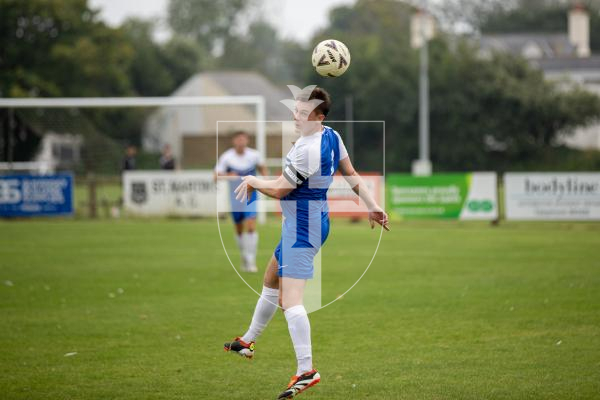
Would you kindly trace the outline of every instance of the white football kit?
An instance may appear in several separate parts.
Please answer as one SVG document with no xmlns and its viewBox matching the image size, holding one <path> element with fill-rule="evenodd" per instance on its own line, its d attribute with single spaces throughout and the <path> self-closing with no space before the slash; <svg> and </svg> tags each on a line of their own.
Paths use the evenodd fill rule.
<svg viewBox="0 0 600 400">
<path fill-rule="evenodd" d="M 244 154 L 239 154 L 232 148 L 223 153 L 219 158 L 215 169 L 217 173 L 223 174 L 232 172 L 241 177 L 251 175 L 256 176 L 258 166 L 264 164 L 263 160 L 260 154 L 257 150 L 245 147 Z M 257 196 L 255 191 L 251 197 L 247 202 L 242 203 L 236 200 L 234 191 L 237 186 L 241 183 L 241 179 L 230 181 L 230 201 L 232 209 L 232 216 L 235 223 L 239 223 L 248 218 L 255 218 L 257 210 Z"/>
</svg>

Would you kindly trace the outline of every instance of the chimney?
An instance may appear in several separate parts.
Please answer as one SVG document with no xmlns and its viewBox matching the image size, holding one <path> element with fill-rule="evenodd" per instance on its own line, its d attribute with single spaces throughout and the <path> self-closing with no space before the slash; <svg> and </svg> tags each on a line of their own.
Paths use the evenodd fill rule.
<svg viewBox="0 0 600 400">
<path fill-rule="evenodd" d="M 435 21 L 432 15 L 423 10 L 419 10 L 413 14 L 411 18 L 411 48 L 417 49 L 422 46 L 424 41 L 422 36 L 425 36 L 426 40 L 430 40 L 435 37 L 436 31 Z"/>
<path fill-rule="evenodd" d="M 591 56 L 590 43 L 590 21 L 589 14 L 584 5 L 578 2 L 577 1 L 569 12 L 568 18 L 569 42 L 576 47 L 576 51 L 577 57 L 584 58 Z"/>
</svg>

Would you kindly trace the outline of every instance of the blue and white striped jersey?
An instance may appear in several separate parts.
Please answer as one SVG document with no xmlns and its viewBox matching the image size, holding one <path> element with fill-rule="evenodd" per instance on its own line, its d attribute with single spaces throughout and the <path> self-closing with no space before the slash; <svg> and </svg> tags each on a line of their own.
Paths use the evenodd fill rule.
<svg viewBox="0 0 600 400">
<path fill-rule="evenodd" d="M 339 165 L 339 161 L 348 157 L 347 150 L 338 132 L 324 125 L 323 131 L 309 136 L 301 136 L 287 155 L 283 174 L 286 179 L 297 187 L 281 200 L 282 213 L 286 219 L 300 220 L 307 219 L 307 213 L 314 214 L 319 212 L 321 217 L 328 218 L 327 192 Z"/>
</svg>

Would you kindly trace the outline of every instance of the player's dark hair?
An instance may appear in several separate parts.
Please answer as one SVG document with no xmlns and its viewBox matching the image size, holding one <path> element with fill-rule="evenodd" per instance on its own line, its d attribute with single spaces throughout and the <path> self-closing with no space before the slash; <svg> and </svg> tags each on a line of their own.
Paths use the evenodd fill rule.
<svg viewBox="0 0 600 400">
<path fill-rule="evenodd" d="M 231 136 L 232 139 L 237 137 L 241 135 L 249 136 L 248 132 L 247 132 L 243 130 L 237 130 L 232 133 Z"/>
<path fill-rule="evenodd" d="M 322 115 L 327 116 L 330 110 L 331 106 L 331 98 L 328 92 L 324 89 L 320 87 L 315 87 L 310 95 L 309 100 L 317 99 L 323 101 L 314 109 L 322 114 Z"/>
</svg>

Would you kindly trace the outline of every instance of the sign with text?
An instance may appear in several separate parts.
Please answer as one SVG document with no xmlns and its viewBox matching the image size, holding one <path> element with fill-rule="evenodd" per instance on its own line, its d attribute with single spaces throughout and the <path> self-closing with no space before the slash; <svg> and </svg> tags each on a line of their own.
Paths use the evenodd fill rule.
<svg viewBox="0 0 600 400">
<path fill-rule="evenodd" d="M 216 184 L 211 170 L 200 171 L 128 171 L 123 174 L 123 196 L 125 209 L 132 214 L 144 216 L 217 216 L 217 192 L 220 191 L 219 199 L 228 199 L 228 185 Z M 219 211 L 228 211 L 229 205 L 219 206 Z"/>
<path fill-rule="evenodd" d="M 506 218 L 516 220 L 600 220 L 600 173 L 505 173 L 504 178 L 504 186 Z"/>
<path fill-rule="evenodd" d="M 71 215 L 73 211 L 73 178 L 71 174 L 64 173 L 53 175 L 10 175 L 0 176 L 0 216 L 7 217 L 48 216 L 55 215 Z"/>
<path fill-rule="evenodd" d="M 497 177 L 496 173 L 480 172 L 472 173 L 438 174 L 426 177 L 420 177 L 402 174 L 396 174 L 388 175 L 386 180 L 387 196 L 387 207 L 390 211 L 391 217 L 407 219 L 417 219 L 432 218 L 470 220 L 494 220 L 498 218 L 497 185 Z"/>
</svg>

